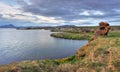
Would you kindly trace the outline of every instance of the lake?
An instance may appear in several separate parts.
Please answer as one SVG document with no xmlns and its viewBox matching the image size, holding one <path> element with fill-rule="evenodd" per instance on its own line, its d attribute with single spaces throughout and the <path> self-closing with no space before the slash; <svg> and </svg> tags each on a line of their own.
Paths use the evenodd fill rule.
<svg viewBox="0 0 120 72">
<path fill-rule="evenodd" d="M 87 40 L 71 40 L 55 38 L 50 36 L 51 32 L 48 30 L 24 30 L 8 29 L 0 29 L 0 65 L 5 64 L 7 64 L 12 62 L 16 62 L 26 60 L 32 60 L 49 59 L 55 59 L 67 57 L 75 54 L 76 50 L 87 43 Z"/>
</svg>

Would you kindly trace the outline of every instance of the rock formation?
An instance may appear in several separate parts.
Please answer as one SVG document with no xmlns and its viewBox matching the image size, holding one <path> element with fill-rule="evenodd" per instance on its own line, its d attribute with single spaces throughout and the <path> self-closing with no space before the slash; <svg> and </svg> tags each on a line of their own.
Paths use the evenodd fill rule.
<svg viewBox="0 0 120 72">
<path fill-rule="evenodd" d="M 102 35 L 107 36 L 110 29 L 110 27 L 108 23 L 106 22 L 101 22 L 100 21 L 99 26 L 97 30 L 96 32 L 95 30 L 95 35 Z"/>
<path fill-rule="evenodd" d="M 90 39 L 89 43 L 90 42 L 97 38 L 97 36 L 107 36 L 110 29 L 110 27 L 108 23 L 106 22 L 100 22 L 99 24 L 99 28 L 98 26 L 97 30 L 94 31 L 94 36 Z"/>
</svg>

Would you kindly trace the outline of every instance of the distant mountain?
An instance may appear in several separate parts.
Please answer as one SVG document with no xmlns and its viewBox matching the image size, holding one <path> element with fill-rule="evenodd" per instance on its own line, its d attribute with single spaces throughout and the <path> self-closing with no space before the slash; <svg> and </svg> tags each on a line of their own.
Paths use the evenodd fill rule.
<svg viewBox="0 0 120 72">
<path fill-rule="evenodd" d="M 7 25 L 4 25 L 0 26 L 0 28 L 15 28 L 17 27 L 11 24 Z"/>
</svg>

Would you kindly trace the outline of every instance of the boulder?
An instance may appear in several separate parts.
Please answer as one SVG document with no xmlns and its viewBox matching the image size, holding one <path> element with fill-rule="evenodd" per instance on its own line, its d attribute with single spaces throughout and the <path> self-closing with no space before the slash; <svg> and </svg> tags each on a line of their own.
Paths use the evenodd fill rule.
<svg viewBox="0 0 120 72">
<path fill-rule="evenodd" d="M 99 28 L 98 26 L 97 30 L 94 31 L 94 36 L 90 39 L 89 43 L 90 42 L 97 38 L 97 36 L 107 36 L 110 29 L 110 25 L 106 22 L 100 22 L 99 24 Z"/>
<path fill-rule="evenodd" d="M 110 29 L 110 27 L 108 23 L 106 22 L 100 22 L 99 25 L 98 29 L 95 31 L 95 35 L 102 35 L 107 36 Z"/>
</svg>

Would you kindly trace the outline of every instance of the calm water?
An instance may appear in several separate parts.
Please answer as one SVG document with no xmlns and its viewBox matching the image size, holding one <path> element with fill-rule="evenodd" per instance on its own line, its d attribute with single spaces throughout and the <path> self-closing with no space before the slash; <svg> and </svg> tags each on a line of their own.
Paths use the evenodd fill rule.
<svg viewBox="0 0 120 72">
<path fill-rule="evenodd" d="M 48 30 L 24 30 L 8 29 L 0 29 L 0 64 L 5 64 L 10 63 L 15 61 L 30 60 L 47 59 L 52 59 L 61 58 L 73 55 L 74 53 L 75 55 L 76 50 L 80 47 L 87 43 L 87 41 L 85 40 L 68 40 L 56 38 L 54 38 L 50 36 L 51 32 Z"/>
</svg>

